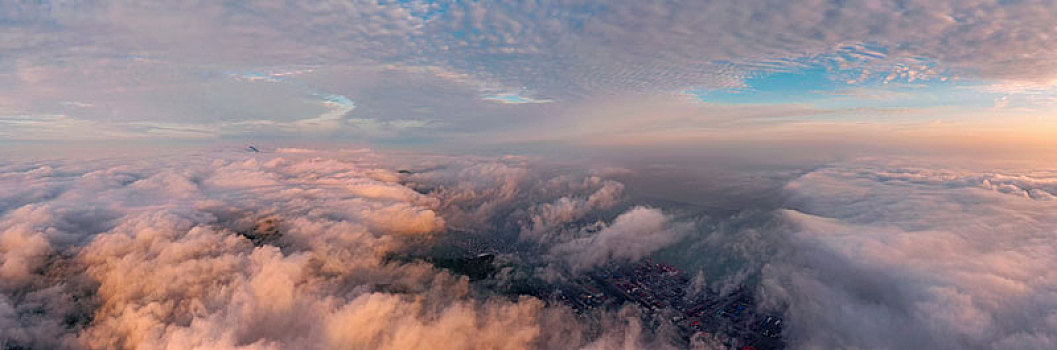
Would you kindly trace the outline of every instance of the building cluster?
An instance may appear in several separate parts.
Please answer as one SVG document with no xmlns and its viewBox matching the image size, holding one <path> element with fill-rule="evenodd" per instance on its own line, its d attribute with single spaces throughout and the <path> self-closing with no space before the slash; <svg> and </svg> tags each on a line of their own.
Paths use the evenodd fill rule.
<svg viewBox="0 0 1057 350">
<path fill-rule="evenodd" d="M 744 288 L 725 294 L 708 290 L 694 291 L 689 288 L 690 282 L 683 272 L 670 265 L 647 260 L 636 264 L 605 267 L 560 286 L 553 297 L 581 312 L 601 307 L 636 303 L 643 312 L 643 319 L 647 325 L 657 326 L 663 322 L 670 322 L 677 326 L 684 341 L 689 342 L 696 337 L 710 338 L 723 344 L 732 349 L 753 350 L 768 350 L 783 349 L 782 334 L 782 320 L 780 316 L 760 313 L 757 309 L 751 292 Z"/>
<path fill-rule="evenodd" d="M 469 252 L 480 252 L 460 259 L 431 258 L 426 260 L 438 267 L 445 268 L 509 295 L 531 295 L 549 302 L 557 302 L 570 306 L 586 319 L 598 315 L 594 310 L 619 308 L 634 303 L 642 312 L 643 325 L 657 329 L 663 324 L 673 325 L 682 341 L 689 344 L 697 339 L 706 339 L 711 343 L 720 343 L 731 349 L 744 350 L 779 350 L 785 347 L 782 337 L 783 321 L 779 315 L 758 310 L 750 288 L 740 288 L 723 293 L 704 288 L 691 288 L 691 281 L 685 273 L 674 266 L 648 259 L 634 264 L 610 264 L 561 282 L 549 281 L 535 277 L 523 278 L 533 274 L 509 273 L 504 283 L 496 283 L 491 277 L 500 270 L 530 269 L 531 264 L 495 263 L 494 247 L 503 245 L 484 239 L 450 242 L 454 247 Z"/>
</svg>

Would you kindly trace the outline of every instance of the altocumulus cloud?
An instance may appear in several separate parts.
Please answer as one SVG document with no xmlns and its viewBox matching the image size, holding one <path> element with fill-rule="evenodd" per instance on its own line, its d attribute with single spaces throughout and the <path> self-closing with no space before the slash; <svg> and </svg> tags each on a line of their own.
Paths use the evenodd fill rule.
<svg viewBox="0 0 1057 350">
<path fill-rule="evenodd" d="M 669 95 L 689 90 L 704 91 L 747 88 L 749 78 L 809 68 L 826 69 L 833 80 L 881 84 L 953 78 L 1016 85 L 1048 87 L 1057 79 L 1057 34 L 1052 24 L 1057 6 L 1052 0 L 1012 1 L 979 0 L 681 1 L 561 1 L 531 2 L 360 1 L 306 1 L 279 5 L 190 2 L 22 2 L 0 5 L 0 20 L 13 24 L 0 35 L 0 65 L 8 74 L 0 75 L 0 123 L 10 130 L 0 136 L 16 139 L 102 138 L 160 136 L 175 138 L 235 137 L 246 134 L 374 137 L 379 139 L 424 138 L 439 133 L 454 135 L 486 129 L 519 130 L 505 124 L 521 118 L 495 119 L 495 114 L 545 116 L 592 99 L 624 94 Z M 321 97 L 338 94 L 356 102 L 356 110 L 330 107 Z M 497 98 L 509 102 L 544 102 L 506 105 L 491 103 Z"/>
</svg>

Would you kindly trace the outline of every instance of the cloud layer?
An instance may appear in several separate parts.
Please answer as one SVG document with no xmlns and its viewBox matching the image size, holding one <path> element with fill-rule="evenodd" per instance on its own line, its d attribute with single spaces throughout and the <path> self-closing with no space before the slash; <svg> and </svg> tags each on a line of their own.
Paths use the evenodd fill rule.
<svg viewBox="0 0 1057 350">
<path fill-rule="evenodd" d="M 915 167 L 874 162 L 840 164 L 807 174 L 786 186 L 791 193 L 790 209 L 777 212 L 789 232 L 785 255 L 765 268 L 764 290 L 778 302 L 788 304 L 794 343 L 803 348 L 858 348 L 891 349 L 919 347 L 938 349 L 1047 349 L 1057 345 L 1056 277 L 1053 272 L 1057 249 L 1053 235 L 1057 226 L 1050 191 L 1054 190 L 1054 173 L 1042 171 L 984 172 Z"/>
<path fill-rule="evenodd" d="M 611 224 L 595 228 L 597 232 L 559 244 L 552 248 L 551 253 L 560 256 L 569 261 L 574 270 L 582 270 L 611 262 L 621 262 L 636 261 L 660 249 L 675 243 L 692 230 L 692 225 L 671 222 L 674 221 L 658 209 L 643 207 L 634 207 L 616 217 Z"/>
<path fill-rule="evenodd" d="M 287 348 L 456 349 L 611 348 L 610 343 L 634 349 L 653 342 L 632 309 L 597 316 L 609 324 L 600 334 L 596 325 L 573 316 L 570 309 L 527 296 L 511 298 L 472 288 L 467 279 L 420 261 L 398 262 L 389 257 L 427 248 L 452 225 L 481 230 L 461 234 L 493 234 L 498 213 L 515 211 L 532 218 L 538 210 L 516 208 L 546 195 L 572 199 L 588 192 L 584 205 L 614 207 L 622 185 L 595 177 L 556 177 L 539 186 L 520 179 L 541 177 L 523 161 L 461 158 L 414 164 L 445 167 L 415 174 L 402 174 L 377 165 L 396 161 L 363 150 L 324 152 L 302 149 L 281 149 L 274 153 L 221 152 L 140 159 L 8 163 L 3 170 L 4 204 L 0 220 L 0 345 L 6 347 L 77 349 L 282 349 Z M 630 229 L 667 225 L 668 218 L 658 210 L 638 208 L 620 216 L 597 239 L 604 243 Z M 637 259 L 666 243 L 650 242 L 645 252 L 593 254 L 590 261 Z M 592 209 L 573 208 L 546 221 L 572 223 Z M 434 190 L 416 190 L 400 183 L 411 179 Z M 448 172 L 472 176 L 446 179 Z"/>
<path fill-rule="evenodd" d="M 391 259 L 395 256 L 415 256 L 434 247 L 454 247 L 471 253 L 492 252 L 500 260 L 533 268 L 499 273 L 497 284 L 521 274 L 556 282 L 599 266 L 651 257 L 683 266 L 699 287 L 726 292 L 743 286 L 756 289 L 761 309 L 785 313 L 787 340 L 792 348 L 1049 349 L 1057 336 L 1053 277 L 1056 175 L 1044 170 L 975 171 L 971 168 L 922 166 L 923 162 L 867 160 L 837 163 L 791 175 L 788 170 L 752 170 L 762 180 L 786 183 L 781 188 L 755 183 L 710 184 L 704 177 L 684 178 L 672 169 L 654 172 L 640 168 L 575 168 L 529 157 L 510 156 L 495 158 L 376 154 L 365 150 L 330 151 L 283 149 L 262 153 L 217 152 L 87 161 L 7 161 L 2 168 L 3 204 L 0 220 L 0 343 L 33 348 L 339 348 L 436 348 L 438 343 L 460 348 L 654 348 L 667 346 L 664 327 L 642 326 L 634 306 L 581 319 L 564 307 L 530 297 L 505 297 L 417 259 Z M 703 202 L 735 205 L 703 215 L 692 203 L 653 201 L 647 207 L 638 193 L 650 185 L 635 176 L 647 176 L 668 186 L 698 186 L 720 197 Z M 766 195 L 774 200 L 741 201 Z M 739 192 L 722 186 L 755 188 Z"/>
</svg>

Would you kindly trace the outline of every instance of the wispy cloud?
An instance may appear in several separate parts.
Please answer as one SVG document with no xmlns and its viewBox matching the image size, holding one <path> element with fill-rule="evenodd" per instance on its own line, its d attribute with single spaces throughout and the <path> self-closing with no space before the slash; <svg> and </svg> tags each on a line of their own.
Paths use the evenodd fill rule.
<svg viewBox="0 0 1057 350">
<path fill-rule="evenodd" d="M 485 94 L 482 98 L 488 101 L 490 101 L 507 104 L 520 104 L 543 103 L 548 103 L 553 102 L 553 100 L 545 99 L 539 99 L 525 96 L 520 93 L 498 93 L 496 94 Z"/>
</svg>

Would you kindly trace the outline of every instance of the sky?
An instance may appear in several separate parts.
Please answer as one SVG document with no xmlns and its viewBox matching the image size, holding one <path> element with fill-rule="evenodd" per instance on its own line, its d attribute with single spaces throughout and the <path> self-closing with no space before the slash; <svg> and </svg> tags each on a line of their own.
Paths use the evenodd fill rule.
<svg viewBox="0 0 1057 350">
<path fill-rule="evenodd" d="M 630 304 L 581 315 L 564 304 L 504 291 L 529 278 L 560 285 L 603 267 L 652 260 L 671 264 L 690 276 L 697 292 L 752 291 L 755 311 L 783 318 L 786 349 L 1056 349 L 1057 341 L 1057 1 L 1035 0 L 388 1 L 37 1 L 0 1 L 0 349 L 321 349 L 727 349 L 719 335 L 702 334 L 681 342 L 672 322 L 643 323 L 644 310 Z M 458 250 L 493 253 L 501 271 L 484 283 L 438 267 L 428 259 Z"/>
<path fill-rule="evenodd" d="M 257 143 L 314 140 L 353 141 L 397 146 L 494 147 L 564 143 L 572 145 L 708 144 L 711 140 L 730 139 L 796 143 L 851 143 L 938 142 L 951 147 L 969 146 L 966 138 L 988 138 L 992 144 L 1024 149 L 1050 148 L 1057 102 L 1057 29 L 1053 28 L 1054 3 L 1045 1 L 868 1 L 537 1 L 491 2 L 399 1 L 221 2 L 9 1 L 0 7 L 3 44 L 0 60 L 0 139 L 11 141 L 130 140 L 232 140 Z"/>
</svg>

